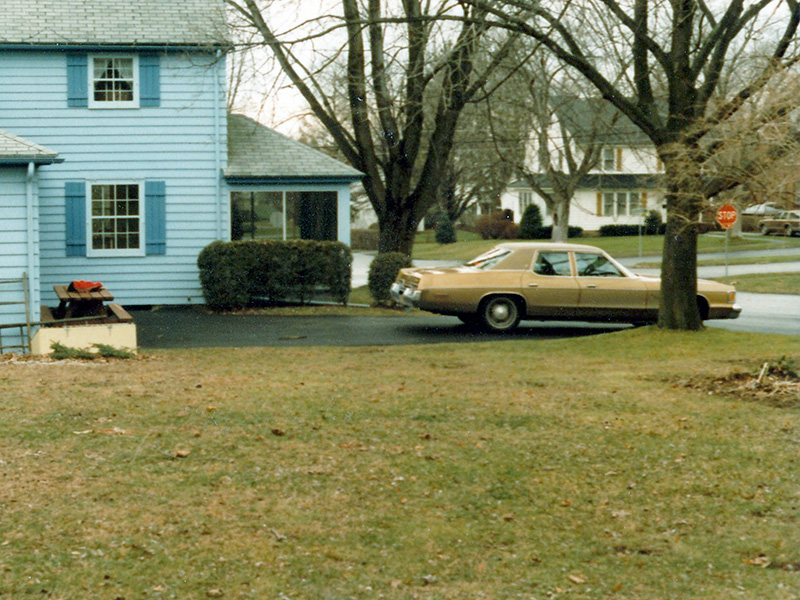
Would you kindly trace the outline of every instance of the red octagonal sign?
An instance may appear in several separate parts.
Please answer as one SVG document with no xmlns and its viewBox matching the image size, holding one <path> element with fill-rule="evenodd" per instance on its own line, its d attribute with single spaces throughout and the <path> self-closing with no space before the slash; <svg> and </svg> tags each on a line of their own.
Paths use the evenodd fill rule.
<svg viewBox="0 0 800 600">
<path fill-rule="evenodd" d="M 735 207 L 729 204 L 726 204 L 719 208 L 716 214 L 716 221 L 724 228 L 731 228 L 736 222 L 738 217 L 738 213 Z"/>
</svg>

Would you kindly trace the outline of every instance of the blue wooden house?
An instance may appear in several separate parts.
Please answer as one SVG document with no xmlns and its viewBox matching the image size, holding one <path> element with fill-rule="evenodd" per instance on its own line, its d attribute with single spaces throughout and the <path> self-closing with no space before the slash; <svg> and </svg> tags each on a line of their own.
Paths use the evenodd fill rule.
<svg viewBox="0 0 800 600">
<path fill-rule="evenodd" d="M 290 210 L 303 212 L 307 225 L 302 232 L 283 226 L 284 235 L 349 241 L 349 186 L 360 173 L 242 117 L 226 114 L 225 52 L 229 43 L 223 0 L 107 0 L 95 3 L 82 0 L 3 0 L 0 41 L 0 281 L 28 278 L 28 312 L 38 318 L 40 307 L 57 301 L 52 287 L 77 279 L 101 281 L 123 305 L 203 303 L 196 264 L 199 251 L 212 241 L 230 239 L 230 194 L 265 192 L 281 195 L 282 203 L 274 219 L 286 221 Z M 22 296 L 22 288 L 0 283 L 0 324 L 23 320 L 25 305 L 15 304 Z M 287 155 L 295 156 L 290 162 L 278 160 Z"/>
</svg>

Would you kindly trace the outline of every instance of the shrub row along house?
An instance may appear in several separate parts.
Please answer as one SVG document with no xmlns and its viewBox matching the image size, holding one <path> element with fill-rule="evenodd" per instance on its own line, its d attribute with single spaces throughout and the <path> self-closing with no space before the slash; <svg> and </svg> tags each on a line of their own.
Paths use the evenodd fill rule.
<svg viewBox="0 0 800 600">
<path fill-rule="evenodd" d="M 41 306 L 56 302 L 53 286 L 80 279 L 103 282 L 121 304 L 134 305 L 202 303 L 196 260 L 199 253 L 210 241 L 230 239 L 230 203 L 232 194 L 268 194 L 274 205 L 270 219 L 278 224 L 279 235 L 349 242 L 350 184 L 359 179 L 359 172 L 239 115 L 227 115 L 225 56 L 229 38 L 222 0 L 109 0 L 95 3 L 78 0 L 4 0 L 0 34 L 0 281 L 10 282 L 0 286 L 0 325 L 24 321 L 23 288 L 15 282 L 27 277 L 29 313 L 37 321 Z"/>
</svg>

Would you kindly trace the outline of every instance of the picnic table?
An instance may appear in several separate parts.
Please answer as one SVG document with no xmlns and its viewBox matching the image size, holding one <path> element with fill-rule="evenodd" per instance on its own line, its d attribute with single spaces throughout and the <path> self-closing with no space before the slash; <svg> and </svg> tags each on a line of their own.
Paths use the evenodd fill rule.
<svg viewBox="0 0 800 600">
<path fill-rule="evenodd" d="M 59 318 L 74 318 L 104 316 L 108 313 L 103 303 L 114 301 L 114 296 L 104 287 L 94 290 L 75 290 L 66 285 L 55 285 L 54 290 L 60 302 L 58 309 Z"/>
</svg>

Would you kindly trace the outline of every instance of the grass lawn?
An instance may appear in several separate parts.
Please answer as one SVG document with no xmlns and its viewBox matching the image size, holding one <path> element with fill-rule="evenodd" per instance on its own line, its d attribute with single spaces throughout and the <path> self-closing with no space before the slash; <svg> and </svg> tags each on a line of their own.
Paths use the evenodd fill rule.
<svg viewBox="0 0 800 600">
<path fill-rule="evenodd" d="M 755 274 L 739 275 L 726 278 L 719 278 L 717 280 L 734 285 L 738 291 L 756 293 L 791 294 L 800 294 L 800 273 L 774 273 L 772 274 Z"/>
<path fill-rule="evenodd" d="M 502 240 L 482 240 L 475 233 L 458 231 L 458 243 L 442 245 L 434 242 L 430 231 L 418 236 L 413 249 L 415 259 L 432 259 L 466 261 L 502 242 Z M 572 242 L 600 247 L 616 258 L 634 257 L 639 255 L 639 238 L 635 236 L 623 237 L 587 237 L 571 239 Z M 729 250 L 736 251 L 770 249 L 793 247 L 800 246 L 800 238 L 783 238 L 756 236 L 748 236 L 742 239 L 732 238 L 729 243 Z M 698 253 L 725 252 L 725 239 L 723 235 L 701 235 L 698 239 Z M 663 236 L 643 236 L 642 241 L 642 255 L 650 257 L 660 257 L 663 245 Z"/>
<path fill-rule="evenodd" d="M 800 404 L 796 396 L 783 404 L 763 402 L 766 392 L 747 388 L 747 398 L 724 395 L 710 377 L 758 371 L 764 360 L 776 365 L 782 356 L 800 359 L 800 341 L 786 336 L 745 335 L 713 329 L 691 335 L 643 328 L 581 339 L 403 347 L 194 350 L 157 353 L 141 359 L 109 362 L 0 361 L 0 598 L 104 599 L 177 598 L 409 599 L 610 598 L 650 600 L 672 598 L 788 600 L 800 591 Z"/>
</svg>

